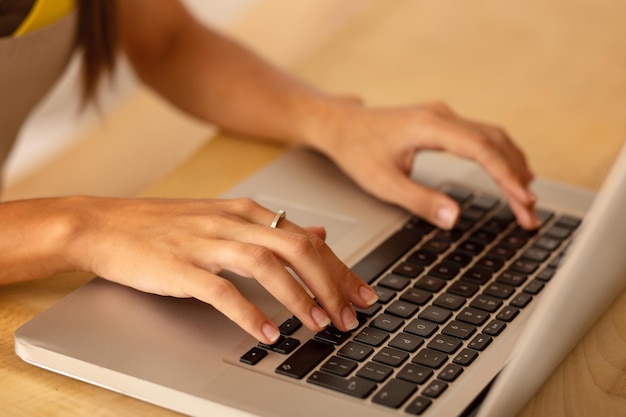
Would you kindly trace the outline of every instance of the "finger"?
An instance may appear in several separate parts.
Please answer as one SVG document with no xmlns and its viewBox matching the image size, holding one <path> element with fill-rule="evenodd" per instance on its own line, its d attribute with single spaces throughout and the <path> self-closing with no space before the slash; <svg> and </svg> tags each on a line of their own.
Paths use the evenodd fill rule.
<svg viewBox="0 0 626 417">
<path fill-rule="evenodd" d="M 290 266 L 306 286 L 315 296 L 335 325 L 342 330 L 350 330 L 359 325 L 352 304 L 362 307 L 367 307 L 373 304 L 377 298 L 375 291 L 354 274 L 341 262 L 320 237 L 303 229 L 286 219 L 281 220 L 276 230 L 265 226 L 274 218 L 274 213 L 257 205 L 251 205 L 242 214 L 246 219 L 240 219 L 225 217 L 213 224 L 222 223 L 210 235 L 226 241 L 236 240 L 249 243 L 264 248 L 275 254 L 280 261 Z M 292 298 L 287 292 L 280 296 L 282 282 L 255 275 L 255 278 L 293 312 L 298 315 L 299 308 L 288 302 Z"/>
<path fill-rule="evenodd" d="M 228 232 L 237 235 L 241 239 L 269 249 L 282 261 L 291 267 L 304 284 L 315 296 L 317 300 L 328 314 L 335 326 L 344 331 L 351 330 L 359 324 L 352 303 L 362 307 L 367 307 L 373 304 L 377 298 L 376 293 L 344 265 L 319 237 L 300 228 L 287 220 L 281 222 L 279 229 L 271 229 L 263 226 L 251 225 L 242 225 L 228 228 Z M 281 290 L 273 287 L 277 284 L 275 280 L 264 281 L 263 277 L 256 277 L 271 293 L 277 293 Z"/>
<path fill-rule="evenodd" d="M 426 141 L 420 145 L 433 149 L 446 150 L 458 155 L 478 162 L 494 179 L 503 190 L 525 204 L 530 204 L 533 199 L 533 195 L 527 188 L 525 159 L 521 158 L 517 152 L 513 151 L 515 147 L 507 137 L 489 134 L 483 128 L 479 128 L 468 122 L 460 123 L 456 120 L 452 120 L 435 115 L 431 115 L 428 122 L 431 130 L 426 135 L 421 137 Z"/>
<path fill-rule="evenodd" d="M 392 165 L 381 164 L 375 168 L 381 173 L 374 178 L 369 185 L 372 193 L 383 200 L 397 205 L 440 228 L 448 230 L 454 227 L 460 217 L 460 208 L 456 202 L 444 194 L 415 182 L 401 171 Z"/>
<path fill-rule="evenodd" d="M 274 344 L 281 334 L 275 324 L 259 309 L 244 297 L 230 281 L 201 269 L 197 268 L 190 268 L 184 273 L 186 289 L 188 295 L 211 305 L 259 341 L 268 344 Z"/>
<path fill-rule="evenodd" d="M 314 234 L 320 238 L 320 239 L 325 240 L 327 235 L 326 230 L 323 226 L 309 226 L 304 228 L 307 231 Z"/>
</svg>

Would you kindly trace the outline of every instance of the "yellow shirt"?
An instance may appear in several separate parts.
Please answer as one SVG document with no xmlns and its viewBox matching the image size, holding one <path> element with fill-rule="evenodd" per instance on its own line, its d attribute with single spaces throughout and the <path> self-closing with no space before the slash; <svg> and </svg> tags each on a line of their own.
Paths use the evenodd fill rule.
<svg viewBox="0 0 626 417">
<path fill-rule="evenodd" d="M 47 26 L 56 22 L 66 16 L 75 9 L 75 0 L 37 0 L 27 16 L 12 36 L 17 37 Z"/>
</svg>

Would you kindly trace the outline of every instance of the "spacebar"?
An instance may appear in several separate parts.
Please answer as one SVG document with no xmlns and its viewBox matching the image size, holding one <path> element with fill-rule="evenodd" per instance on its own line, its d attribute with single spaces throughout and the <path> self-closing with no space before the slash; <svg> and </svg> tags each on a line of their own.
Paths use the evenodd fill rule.
<svg viewBox="0 0 626 417">
<path fill-rule="evenodd" d="M 399 230 L 382 243 L 354 266 L 352 271 L 369 284 L 371 283 L 396 261 L 414 246 L 422 239 L 420 234 L 404 230 Z"/>
<path fill-rule="evenodd" d="M 307 374 L 324 359 L 334 351 L 334 347 L 332 345 L 312 339 L 306 342 L 279 366 L 276 368 L 275 372 L 297 379 L 301 379 Z"/>
</svg>

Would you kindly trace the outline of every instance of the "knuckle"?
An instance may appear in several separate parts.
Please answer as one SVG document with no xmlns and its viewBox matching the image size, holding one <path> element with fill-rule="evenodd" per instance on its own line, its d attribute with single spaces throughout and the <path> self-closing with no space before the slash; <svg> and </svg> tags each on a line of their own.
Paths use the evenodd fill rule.
<svg viewBox="0 0 626 417">
<path fill-rule="evenodd" d="M 437 113 L 446 114 L 451 114 L 453 113 L 451 109 L 445 102 L 439 101 L 433 101 L 431 102 L 426 104 L 426 107 L 430 110 Z"/>
<path fill-rule="evenodd" d="M 233 209 L 236 213 L 252 213 L 260 209 L 261 205 L 257 203 L 257 202 L 250 198 L 239 198 L 231 200 L 231 202 Z"/>
<path fill-rule="evenodd" d="M 300 255 L 305 255 L 309 253 L 315 249 L 313 242 L 311 237 L 298 233 L 289 233 L 288 240 L 288 244 L 290 248 L 295 254 Z"/>
<path fill-rule="evenodd" d="M 226 300 L 231 299 L 234 291 L 236 291 L 234 284 L 227 280 L 222 278 L 213 281 L 209 289 L 210 294 L 214 303 L 219 303 L 220 300 Z"/>
<path fill-rule="evenodd" d="M 277 261 L 276 257 L 273 252 L 269 249 L 263 246 L 255 245 L 247 245 L 245 251 L 247 256 L 253 259 L 256 264 L 260 266 L 267 266 L 271 265 Z"/>
</svg>

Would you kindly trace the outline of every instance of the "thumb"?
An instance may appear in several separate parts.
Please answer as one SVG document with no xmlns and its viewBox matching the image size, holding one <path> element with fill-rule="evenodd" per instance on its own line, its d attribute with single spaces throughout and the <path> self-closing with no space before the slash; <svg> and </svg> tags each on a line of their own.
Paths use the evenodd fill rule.
<svg viewBox="0 0 626 417">
<path fill-rule="evenodd" d="M 415 182 L 406 176 L 399 173 L 397 175 L 389 176 L 388 184 L 382 188 L 385 195 L 381 196 L 384 199 L 398 205 L 421 218 L 435 225 L 440 228 L 447 230 L 452 229 L 456 224 L 460 215 L 460 207 L 455 201 L 443 193 L 424 186 Z"/>
</svg>

